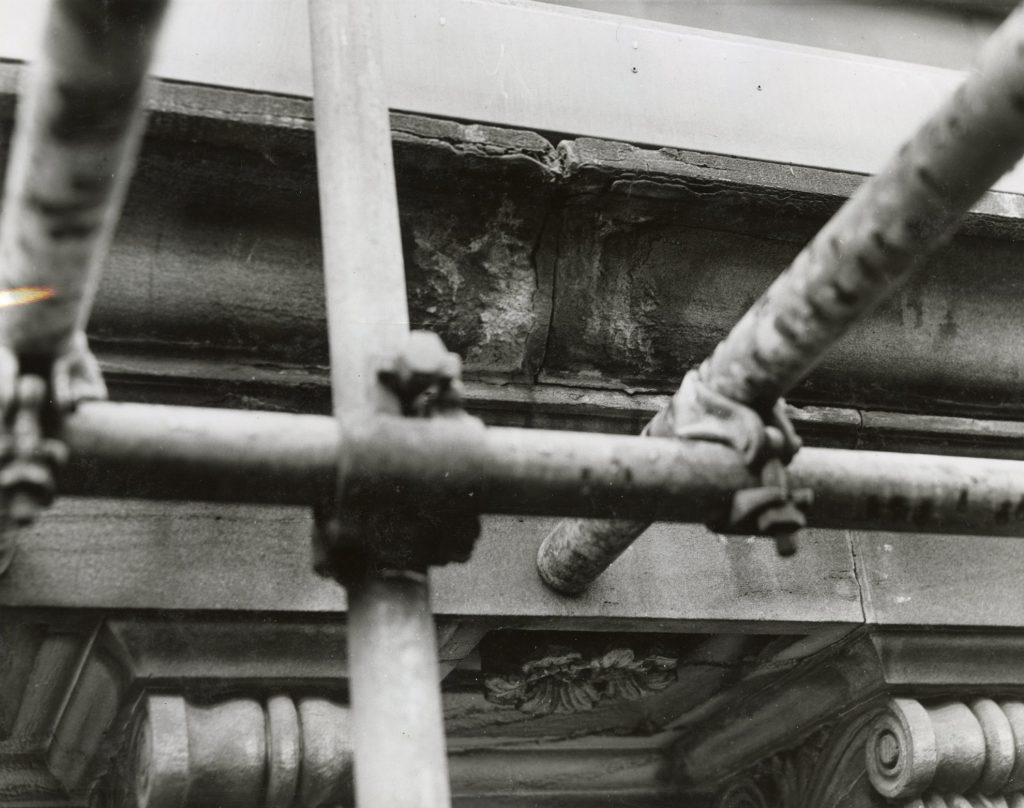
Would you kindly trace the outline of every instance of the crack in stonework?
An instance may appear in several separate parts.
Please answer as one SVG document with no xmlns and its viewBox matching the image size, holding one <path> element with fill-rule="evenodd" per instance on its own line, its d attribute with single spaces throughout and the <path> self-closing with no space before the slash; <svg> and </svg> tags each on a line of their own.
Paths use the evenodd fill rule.
<svg viewBox="0 0 1024 808">
<path fill-rule="evenodd" d="M 861 562 L 856 551 L 856 540 L 852 530 L 846 529 L 845 533 L 850 554 L 854 578 L 858 589 L 858 601 L 861 613 L 862 623 L 866 625 L 869 621 L 868 612 L 869 589 L 866 584 L 865 573 L 861 568 Z"/>
<path fill-rule="evenodd" d="M 551 344 L 555 324 L 556 300 L 561 243 L 563 199 L 557 190 L 548 200 L 536 243 L 530 257 L 530 262 L 534 272 L 535 288 L 533 309 L 536 314 L 534 324 L 526 338 L 523 363 L 523 371 L 532 384 L 539 384 Z M 544 294 L 544 300 L 538 305 L 537 295 Z"/>
</svg>

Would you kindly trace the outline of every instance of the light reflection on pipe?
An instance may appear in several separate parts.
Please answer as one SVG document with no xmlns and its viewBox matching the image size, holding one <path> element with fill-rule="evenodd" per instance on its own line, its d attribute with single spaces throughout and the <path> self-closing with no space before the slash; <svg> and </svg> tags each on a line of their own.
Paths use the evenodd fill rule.
<svg viewBox="0 0 1024 808">
<path fill-rule="evenodd" d="M 25 305 L 50 299 L 56 296 L 56 290 L 51 287 L 41 286 L 26 286 L 0 290 L 0 308 Z"/>
</svg>

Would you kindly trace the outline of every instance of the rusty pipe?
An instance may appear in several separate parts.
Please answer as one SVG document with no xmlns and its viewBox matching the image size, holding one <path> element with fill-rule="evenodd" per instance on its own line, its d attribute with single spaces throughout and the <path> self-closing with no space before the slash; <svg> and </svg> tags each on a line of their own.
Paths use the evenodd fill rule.
<svg viewBox="0 0 1024 808">
<path fill-rule="evenodd" d="M 826 351 L 860 318 L 893 292 L 929 253 L 947 241 L 965 211 L 1024 154 L 1024 9 L 1018 9 L 988 41 L 973 72 L 954 94 L 897 153 L 880 173 L 863 184 L 741 319 L 698 370 L 700 378 L 710 389 L 767 415 L 776 401 L 816 366 Z M 538 571 L 549 587 L 569 595 L 581 592 L 649 526 L 649 519 L 598 523 L 573 521 L 561 522 L 544 541 L 538 553 Z M 664 409 L 647 425 L 646 434 L 671 437 L 671 421 Z"/>
<path fill-rule="evenodd" d="M 168 0 L 54 0 L 50 7 L 41 57 L 27 72 L 20 97 L 0 221 L 0 342 L 20 357 L 52 358 L 67 351 L 75 335 L 84 331 L 109 245 L 118 219 L 141 140 L 144 120 L 142 97 L 155 39 Z"/>
<path fill-rule="evenodd" d="M 735 490 L 757 481 L 732 450 L 713 444 L 665 439 L 512 428 L 466 428 L 462 423 L 381 416 L 351 416 L 342 427 L 330 417 L 89 401 L 67 418 L 60 436 L 72 451 L 58 482 L 68 495 L 243 502 L 261 504 L 312 505 L 335 488 L 338 457 L 346 459 L 347 496 L 354 505 L 392 505 L 401 500 L 425 503 L 473 502 L 483 513 L 496 513 L 706 522 L 721 516 Z M 816 489 L 816 505 L 808 514 L 811 527 L 1024 537 L 1024 462 L 806 447 L 792 463 L 794 483 Z"/>
</svg>

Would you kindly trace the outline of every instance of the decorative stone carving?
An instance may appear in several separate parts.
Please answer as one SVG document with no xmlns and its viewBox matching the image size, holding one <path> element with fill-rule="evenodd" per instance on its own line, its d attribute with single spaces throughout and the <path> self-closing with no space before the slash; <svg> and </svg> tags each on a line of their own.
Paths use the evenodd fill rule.
<svg viewBox="0 0 1024 808">
<path fill-rule="evenodd" d="M 943 795 L 935 793 L 931 793 L 922 799 L 916 799 L 906 802 L 900 803 L 900 808 L 1024 808 L 1024 795 L 1018 792 L 1007 796 L 988 797 L 976 794 L 969 796 L 954 794 Z"/>
<path fill-rule="evenodd" d="M 714 808 L 770 808 L 769 802 L 759 785 L 752 779 L 742 779 L 729 784 L 724 790 L 720 792 L 714 803 Z"/>
<path fill-rule="evenodd" d="M 864 776 L 864 761 L 863 750 L 868 727 L 875 711 L 870 707 L 840 722 L 821 726 L 793 747 L 779 751 L 762 760 L 742 774 L 719 787 L 714 808 L 853 808 L 880 808 L 887 803 L 871 787 Z"/>
<path fill-rule="evenodd" d="M 900 801 L 906 808 L 928 808 L 988 806 L 1024 808 L 1024 702 L 978 698 L 968 701 L 945 701 L 926 706 L 913 699 L 895 697 L 872 723 L 866 744 L 866 767 L 871 782 L 878 793 L 890 800 Z"/>
<path fill-rule="evenodd" d="M 948 699 L 925 704 L 906 697 L 871 703 L 841 721 L 821 727 L 793 747 L 776 752 L 718 788 L 715 808 L 878 808 L 1024 808 L 1024 701 L 980 697 L 961 701 Z"/>
<path fill-rule="evenodd" d="M 775 755 L 768 764 L 772 780 L 779 795 L 781 804 L 787 808 L 810 805 L 809 798 L 817 783 L 821 779 L 826 749 L 834 727 L 826 727 L 814 733 L 797 748 Z M 835 776 L 833 771 L 829 777 Z"/>
<path fill-rule="evenodd" d="M 352 759 L 348 708 L 320 698 L 295 699 L 280 695 L 260 701 L 243 697 L 209 706 L 192 704 L 179 695 L 148 695 L 141 702 L 119 758 L 123 765 L 113 773 L 110 804 L 140 808 L 247 808 L 285 806 L 312 808 L 352 804 Z"/>
<path fill-rule="evenodd" d="M 486 699 L 492 702 L 535 714 L 572 713 L 591 709 L 603 701 L 635 700 L 665 689 L 676 681 L 677 657 L 655 653 L 639 656 L 633 650 L 622 648 L 587 657 L 577 651 L 567 651 L 548 655 L 522 663 L 519 672 L 487 676 L 484 681 Z"/>
<path fill-rule="evenodd" d="M 82 805 L 99 772 L 104 768 L 109 750 L 105 748 L 106 735 L 117 722 L 117 716 L 130 685 L 129 674 L 115 652 L 100 639 L 100 618 L 87 615 L 54 615 L 45 617 L 15 609 L 3 613 L 0 629 L 0 805 L 37 806 Z"/>
</svg>

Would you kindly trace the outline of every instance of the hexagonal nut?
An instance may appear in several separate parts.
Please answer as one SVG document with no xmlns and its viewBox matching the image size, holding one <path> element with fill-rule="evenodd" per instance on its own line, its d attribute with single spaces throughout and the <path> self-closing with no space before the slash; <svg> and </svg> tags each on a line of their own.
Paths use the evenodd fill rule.
<svg viewBox="0 0 1024 808">
<path fill-rule="evenodd" d="M 7 491 L 17 488 L 28 488 L 39 491 L 41 495 L 52 500 L 55 484 L 52 472 L 47 465 L 30 460 L 15 459 L 4 466 L 0 473 L 0 488 Z"/>
<path fill-rule="evenodd" d="M 77 330 L 63 352 L 55 358 L 51 370 L 50 387 L 54 404 L 60 412 L 71 412 L 80 402 L 88 400 L 106 400 L 107 391 L 99 363 L 89 347 L 85 333 Z"/>
<path fill-rule="evenodd" d="M 430 376 L 436 379 L 454 380 L 461 377 L 461 361 L 458 355 L 448 351 L 440 337 L 434 332 L 419 330 L 410 332 L 406 346 L 398 358 L 410 374 Z"/>
<path fill-rule="evenodd" d="M 419 396 L 433 388 L 443 392 L 458 385 L 461 375 L 461 360 L 457 354 L 447 351 L 440 338 L 432 332 L 422 331 L 412 331 L 402 351 L 380 369 L 378 375 L 381 382 L 395 393 L 401 401 L 404 409 L 409 410 Z"/>
<path fill-rule="evenodd" d="M 42 511 L 52 503 L 53 498 L 52 494 L 36 487 L 19 485 L 12 488 L 7 494 L 6 506 L 8 519 L 16 526 L 23 527 L 30 525 Z"/>
<path fill-rule="evenodd" d="M 802 511 L 791 502 L 786 502 L 781 504 L 768 507 L 757 516 L 757 526 L 760 533 L 767 535 L 772 535 L 778 533 L 791 533 L 806 527 L 806 519 Z"/>
</svg>

